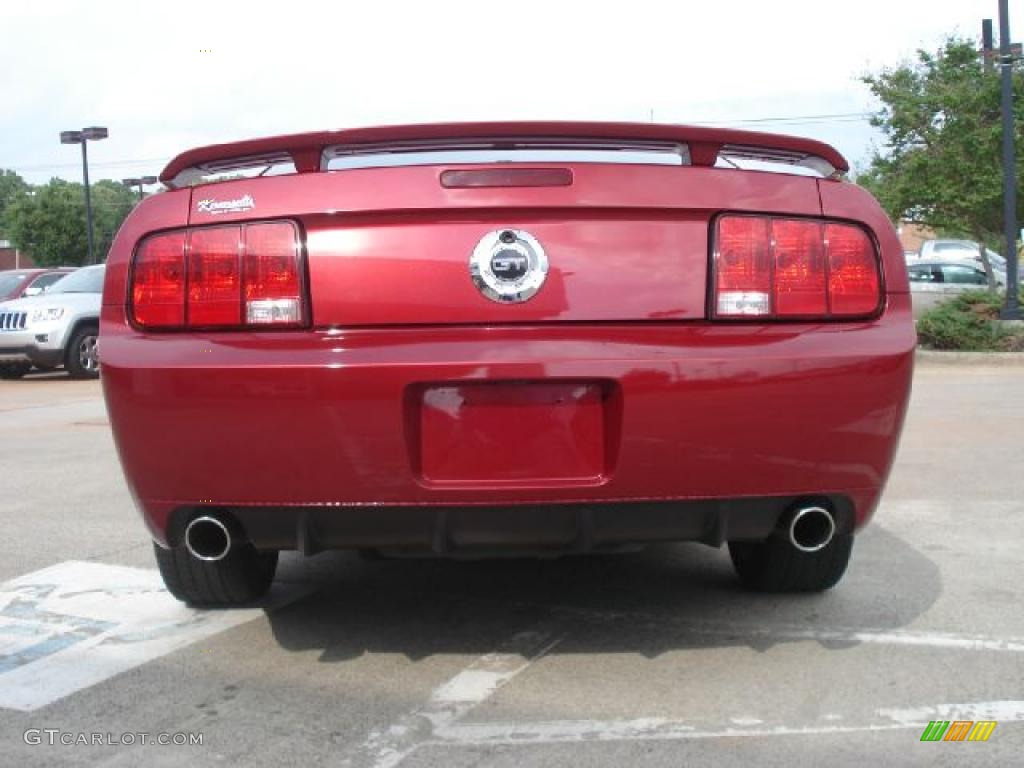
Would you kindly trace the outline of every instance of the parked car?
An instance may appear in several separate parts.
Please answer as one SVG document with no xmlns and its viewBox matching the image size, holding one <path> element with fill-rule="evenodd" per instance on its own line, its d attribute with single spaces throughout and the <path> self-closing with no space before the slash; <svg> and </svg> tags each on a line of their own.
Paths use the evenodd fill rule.
<svg viewBox="0 0 1024 768">
<path fill-rule="evenodd" d="M 915 262 L 907 266 L 914 316 L 918 318 L 925 312 L 943 301 L 965 292 L 973 290 L 987 290 L 988 281 L 984 271 L 975 260 L 956 262 L 950 261 L 928 262 Z M 998 287 L 1003 287 L 1001 282 Z"/>
<path fill-rule="evenodd" d="M 196 605 L 230 605 L 252 600 L 269 589 L 281 550 L 367 549 L 387 555 L 591 552 L 657 541 L 694 540 L 728 548 L 742 583 L 759 590 L 808 591 L 831 588 L 845 572 L 856 532 L 871 519 L 892 463 L 910 390 L 915 342 L 903 249 L 889 220 L 867 191 L 840 178 L 848 162 L 828 144 L 793 137 L 701 127 L 590 123 L 483 123 L 393 127 L 277 137 L 194 149 L 174 158 L 160 177 L 170 191 L 143 200 L 124 222 L 109 254 L 101 327 L 104 393 L 125 476 L 154 540 L 157 565 L 171 594 Z M 204 174 L 249 169 L 282 160 L 293 161 L 295 172 L 203 184 Z M 816 173 L 774 173 L 737 167 L 750 158 Z"/>
<path fill-rule="evenodd" d="M 0 304 L 0 378 L 21 378 L 34 367 L 44 370 L 51 370 L 62 365 L 73 378 L 96 378 L 99 374 L 97 341 L 104 271 L 104 265 L 81 268 L 68 274 L 53 284 L 45 293 Z"/>
<path fill-rule="evenodd" d="M 21 269 L 0 271 L 0 302 L 36 295 L 44 292 L 53 284 L 71 272 L 74 268 L 40 268 L 38 269 Z"/>
<path fill-rule="evenodd" d="M 923 242 L 919 251 L 913 259 L 908 259 L 908 264 L 919 262 L 972 262 L 981 268 L 982 264 L 977 243 L 969 240 L 939 239 L 934 239 Z M 998 283 L 1004 286 L 1006 282 L 1007 264 L 1006 259 L 998 253 L 986 247 L 985 251 Z"/>
</svg>

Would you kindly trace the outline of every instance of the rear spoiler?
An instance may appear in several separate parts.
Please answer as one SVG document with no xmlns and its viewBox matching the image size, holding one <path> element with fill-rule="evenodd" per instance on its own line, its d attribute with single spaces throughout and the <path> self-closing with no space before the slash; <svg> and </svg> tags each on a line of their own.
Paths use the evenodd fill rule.
<svg viewBox="0 0 1024 768">
<path fill-rule="evenodd" d="M 178 155 L 163 170 L 159 179 L 171 189 L 196 183 L 206 176 L 282 164 L 293 164 L 296 172 L 307 173 L 325 170 L 329 159 L 343 154 L 424 151 L 453 148 L 516 148 L 594 146 L 627 150 L 649 145 L 677 146 L 689 165 L 711 167 L 720 157 L 756 160 L 810 168 L 825 177 L 834 177 L 850 169 L 844 157 L 830 145 L 810 139 L 757 132 L 699 126 L 590 122 L 489 122 L 390 126 L 295 134 L 199 147 Z"/>
</svg>

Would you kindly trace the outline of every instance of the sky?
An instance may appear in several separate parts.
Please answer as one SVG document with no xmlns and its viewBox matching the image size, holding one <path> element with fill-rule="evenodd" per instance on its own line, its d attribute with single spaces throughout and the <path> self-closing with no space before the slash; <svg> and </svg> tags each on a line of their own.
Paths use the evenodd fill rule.
<svg viewBox="0 0 1024 768">
<path fill-rule="evenodd" d="M 866 164 L 879 137 L 864 114 L 878 108 L 859 76 L 909 59 L 918 48 L 937 49 L 946 35 L 980 36 L 981 19 L 997 17 L 997 0 L 903 0 L 843 2 L 783 0 L 753 2 L 543 1 L 322 2 L 140 1 L 0 0 L 0 168 L 12 168 L 34 184 L 54 177 L 81 180 L 79 148 L 59 144 L 58 132 L 93 125 L 108 126 L 110 138 L 89 146 L 91 179 L 156 175 L 174 154 L 199 145 L 274 134 L 383 124 L 473 120 L 530 119 L 618 120 L 716 124 L 808 136 L 832 143 L 856 166 Z M 1024 0 L 1010 1 L 1010 18 L 1024 38 Z"/>
</svg>

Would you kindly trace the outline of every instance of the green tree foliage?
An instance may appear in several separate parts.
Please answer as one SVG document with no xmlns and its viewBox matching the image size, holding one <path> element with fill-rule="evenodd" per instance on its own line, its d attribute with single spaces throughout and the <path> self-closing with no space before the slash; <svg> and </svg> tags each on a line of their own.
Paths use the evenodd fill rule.
<svg viewBox="0 0 1024 768">
<path fill-rule="evenodd" d="M 982 351 L 1024 351 L 1024 329 L 1003 327 L 999 321 L 1000 311 L 1005 303 L 1000 295 L 983 291 L 963 293 L 925 312 L 916 324 L 919 344 L 926 347 L 943 350 Z M 1024 291 L 1020 297 L 1024 303 Z"/>
<path fill-rule="evenodd" d="M 22 197 L 9 206 L 5 213 L 6 228 L 18 248 L 31 254 L 39 265 L 76 265 L 84 263 L 87 252 L 84 206 L 81 186 L 58 179 L 52 179 L 48 184 L 37 187 L 28 195 Z"/>
<path fill-rule="evenodd" d="M 116 234 L 122 223 L 137 202 L 136 194 L 120 183 L 109 180 L 102 180 L 92 186 L 91 192 L 94 220 L 94 230 L 97 259 L 105 260 Z"/>
<path fill-rule="evenodd" d="M 79 265 L 85 263 L 88 253 L 83 185 L 53 178 L 49 183 L 33 188 L 29 194 L 20 195 L 4 212 L 5 229 L 18 248 L 31 254 L 39 265 Z M 118 228 L 134 204 L 134 196 L 130 190 L 116 182 L 105 180 L 91 186 L 96 256 L 97 260 L 104 260 Z"/>
<path fill-rule="evenodd" d="M 16 172 L 0 168 L 0 239 L 7 239 L 6 231 L 4 225 L 4 212 L 11 203 L 28 193 L 29 186 Z"/>
<path fill-rule="evenodd" d="M 986 71 L 975 41 L 950 37 L 936 54 L 919 50 L 914 61 L 861 78 L 883 105 L 873 123 L 885 135 L 885 145 L 873 155 L 869 168 L 857 180 L 874 194 L 892 218 L 917 222 L 937 231 L 966 234 L 980 243 L 1000 244 L 1003 229 L 1000 90 L 998 65 Z M 1024 76 L 1018 63 L 1014 70 L 1015 131 L 1018 183 L 1024 176 Z M 1024 221 L 1024 196 L 1018 195 L 1018 218 Z"/>
</svg>

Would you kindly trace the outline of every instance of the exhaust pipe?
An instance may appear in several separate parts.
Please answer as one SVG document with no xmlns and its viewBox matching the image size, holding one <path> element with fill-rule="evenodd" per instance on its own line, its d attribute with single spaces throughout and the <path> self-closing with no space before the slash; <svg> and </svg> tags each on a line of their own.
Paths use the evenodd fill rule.
<svg viewBox="0 0 1024 768">
<path fill-rule="evenodd" d="M 791 516 L 787 529 L 788 538 L 791 544 L 801 552 L 812 553 L 824 549 L 831 541 L 836 531 L 836 524 L 833 514 L 828 510 L 819 506 L 799 507 Z"/>
<path fill-rule="evenodd" d="M 192 520 L 185 529 L 184 542 L 189 553 L 198 560 L 213 562 L 221 560 L 231 551 L 233 539 L 228 527 L 222 520 L 208 515 L 198 517 Z"/>
</svg>

